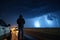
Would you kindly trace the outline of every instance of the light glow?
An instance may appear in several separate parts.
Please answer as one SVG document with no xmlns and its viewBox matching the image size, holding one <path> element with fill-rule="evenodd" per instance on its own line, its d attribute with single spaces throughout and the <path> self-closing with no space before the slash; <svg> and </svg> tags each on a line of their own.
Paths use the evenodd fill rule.
<svg viewBox="0 0 60 40">
<path fill-rule="evenodd" d="M 35 21 L 34 26 L 38 28 L 39 26 L 40 28 L 40 24 L 39 21 Z"/>
<path fill-rule="evenodd" d="M 14 26 L 13 28 L 11 28 L 12 33 L 15 33 L 16 29 Z"/>
<path fill-rule="evenodd" d="M 18 30 L 16 30 L 16 36 L 18 36 Z"/>
</svg>

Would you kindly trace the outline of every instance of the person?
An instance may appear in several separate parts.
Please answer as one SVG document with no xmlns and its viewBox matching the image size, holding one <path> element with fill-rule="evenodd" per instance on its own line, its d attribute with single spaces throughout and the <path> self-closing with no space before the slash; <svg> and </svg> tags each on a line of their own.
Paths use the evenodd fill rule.
<svg viewBox="0 0 60 40">
<path fill-rule="evenodd" d="M 18 31 L 18 40 L 20 40 L 20 31 L 21 29 L 22 36 L 22 40 L 24 39 L 24 37 L 23 33 L 24 35 L 23 30 L 25 22 L 25 21 L 22 15 L 21 14 L 17 20 L 18 28 L 19 33 Z"/>
</svg>

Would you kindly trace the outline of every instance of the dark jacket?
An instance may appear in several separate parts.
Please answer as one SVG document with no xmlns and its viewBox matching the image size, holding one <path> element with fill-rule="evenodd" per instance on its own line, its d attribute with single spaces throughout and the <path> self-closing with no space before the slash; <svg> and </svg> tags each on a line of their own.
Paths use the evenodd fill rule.
<svg viewBox="0 0 60 40">
<path fill-rule="evenodd" d="M 17 19 L 17 23 L 19 26 L 23 26 L 25 23 L 25 22 L 24 18 L 19 18 Z"/>
</svg>

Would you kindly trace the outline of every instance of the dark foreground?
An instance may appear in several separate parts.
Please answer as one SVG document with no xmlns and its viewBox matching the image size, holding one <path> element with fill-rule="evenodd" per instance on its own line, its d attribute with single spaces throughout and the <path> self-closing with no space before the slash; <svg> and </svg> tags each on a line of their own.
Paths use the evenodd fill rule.
<svg viewBox="0 0 60 40">
<path fill-rule="evenodd" d="M 60 40 L 60 35 L 58 34 L 51 34 L 43 33 L 39 31 L 26 30 L 24 32 L 24 40 Z M 16 33 L 17 32 L 13 32 L 12 35 L 11 39 L 10 36 L 6 37 L 7 40 L 11 40 L 9 39 L 14 40 L 19 40 L 17 39 L 18 37 Z M 21 39 L 22 40 L 22 36 Z"/>
</svg>

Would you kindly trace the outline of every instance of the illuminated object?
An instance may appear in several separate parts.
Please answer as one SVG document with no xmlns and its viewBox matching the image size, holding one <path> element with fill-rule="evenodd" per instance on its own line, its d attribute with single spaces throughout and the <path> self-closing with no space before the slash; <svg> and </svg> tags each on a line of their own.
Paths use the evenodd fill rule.
<svg viewBox="0 0 60 40">
<path fill-rule="evenodd" d="M 16 28 L 14 27 L 12 28 L 11 29 L 12 33 L 15 33 L 16 32 Z"/>
<path fill-rule="evenodd" d="M 11 29 L 11 30 L 14 35 L 15 33 L 17 37 L 18 35 L 18 29 L 17 31 L 15 27 L 14 27 L 12 28 Z"/>
<path fill-rule="evenodd" d="M 12 27 L 11 29 L 11 33 L 12 37 L 11 40 L 17 40 L 18 34 L 18 30 L 17 32 L 16 27 Z"/>
<path fill-rule="evenodd" d="M 16 28 L 11 28 L 12 31 L 16 30 Z"/>
<path fill-rule="evenodd" d="M 18 36 L 18 30 L 16 30 L 16 36 Z"/>
<path fill-rule="evenodd" d="M 34 26 L 38 28 L 39 26 L 40 28 L 40 24 L 39 21 L 35 21 Z"/>
</svg>

